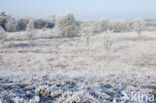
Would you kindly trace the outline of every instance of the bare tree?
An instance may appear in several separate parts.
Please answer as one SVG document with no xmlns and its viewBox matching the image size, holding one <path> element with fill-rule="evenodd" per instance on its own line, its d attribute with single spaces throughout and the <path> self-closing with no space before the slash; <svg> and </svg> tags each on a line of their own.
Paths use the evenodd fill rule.
<svg viewBox="0 0 156 103">
<path fill-rule="evenodd" d="M 28 33 L 27 35 L 29 40 L 30 40 L 31 48 L 32 46 L 32 44 L 34 37 L 35 32 L 34 21 L 32 20 L 31 19 L 27 25 L 27 28 L 26 29 Z"/>
<path fill-rule="evenodd" d="M 138 35 L 140 38 L 141 36 L 141 34 L 144 29 L 145 25 L 145 23 L 144 19 L 136 19 L 134 22 L 133 26 L 135 31 Z"/>
<path fill-rule="evenodd" d="M 2 27 L 0 25 L 0 44 L 4 46 L 5 41 L 6 37 L 6 33 Z"/>
</svg>

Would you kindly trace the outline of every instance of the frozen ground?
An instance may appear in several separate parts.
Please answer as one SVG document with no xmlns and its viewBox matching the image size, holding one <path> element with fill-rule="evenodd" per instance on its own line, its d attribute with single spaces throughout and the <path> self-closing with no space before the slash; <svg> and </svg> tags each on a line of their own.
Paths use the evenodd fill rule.
<svg viewBox="0 0 156 103">
<path fill-rule="evenodd" d="M 139 100 L 132 101 L 130 97 L 132 93 L 137 93 L 137 98 L 139 95 L 154 96 L 156 99 L 156 32 L 143 32 L 142 38 L 138 38 L 135 33 L 131 32 L 132 33 L 118 33 L 112 34 L 113 40 L 114 42 L 112 46 L 111 50 L 108 54 L 104 48 L 102 36 L 98 35 L 90 37 L 89 41 L 89 51 L 87 46 L 86 37 L 66 38 L 54 38 L 51 35 L 51 39 L 48 39 L 48 35 L 43 40 L 38 33 L 38 39 L 34 40 L 32 49 L 29 45 L 29 41 L 25 38 L 24 33 L 12 33 L 7 35 L 10 40 L 10 42 L 6 42 L 6 48 L 0 48 L 0 96 L 2 102 L 6 103 L 10 102 L 21 103 L 26 103 L 30 102 L 35 103 L 41 102 L 56 103 L 86 103 L 84 102 L 93 103 L 112 103 L 113 101 L 119 103 L 123 101 L 124 94 L 125 92 L 128 96 L 127 102 L 134 102 L 138 103 Z M 7 46 L 11 42 L 11 48 Z M 150 101 L 143 100 L 145 103 Z"/>
</svg>

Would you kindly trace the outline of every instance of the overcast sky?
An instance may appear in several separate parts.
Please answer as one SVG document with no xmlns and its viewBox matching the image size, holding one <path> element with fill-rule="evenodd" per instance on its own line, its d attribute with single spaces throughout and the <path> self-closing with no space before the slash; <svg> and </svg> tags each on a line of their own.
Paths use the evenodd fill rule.
<svg viewBox="0 0 156 103">
<path fill-rule="evenodd" d="M 112 19 L 119 19 L 144 18 L 156 18 L 156 0 L 0 0 L 0 12 L 5 11 L 7 15 L 8 14 L 15 17 L 25 17 L 23 16 L 33 17 L 37 18 L 44 17 L 49 14 L 62 14 L 68 12 L 72 12 L 77 20 L 96 19 L 102 18 L 105 17 Z"/>
</svg>

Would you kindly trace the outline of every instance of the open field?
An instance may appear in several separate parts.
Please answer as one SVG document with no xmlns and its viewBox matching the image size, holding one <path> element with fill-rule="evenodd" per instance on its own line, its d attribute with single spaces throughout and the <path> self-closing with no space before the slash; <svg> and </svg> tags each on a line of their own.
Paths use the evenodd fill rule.
<svg viewBox="0 0 156 103">
<path fill-rule="evenodd" d="M 6 42 L 6 47 L 1 47 L 0 50 L 0 97 L 2 101 L 24 103 L 30 102 L 34 103 L 43 102 L 54 103 L 52 102 L 61 103 L 80 103 L 84 102 L 93 103 L 110 103 L 115 100 L 119 103 L 123 101 L 123 92 L 127 93 L 127 95 L 131 95 L 131 92 L 144 94 L 156 96 L 156 32 L 143 32 L 142 36 L 140 39 L 137 34 L 133 32 L 127 33 L 112 33 L 113 44 L 111 48 L 110 52 L 107 53 L 104 47 L 103 42 L 103 35 L 97 35 L 89 37 L 89 44 L 87 47 L 86 37 L 64 38 L 54 38 L 48 39 L 48 37 L 43 39 L 39 37 L 33 41 L 33 47 L 30 47 L 29 40 L 24 39 L 24 34 L 16 36 L 16 33 L 11 33 L 7 34 L 10 41 Z M 130 103 L 134 101 L 128 100 L 126 101 Z M 10 49 L 7 45 L 11 43 Z"/>
</svg>

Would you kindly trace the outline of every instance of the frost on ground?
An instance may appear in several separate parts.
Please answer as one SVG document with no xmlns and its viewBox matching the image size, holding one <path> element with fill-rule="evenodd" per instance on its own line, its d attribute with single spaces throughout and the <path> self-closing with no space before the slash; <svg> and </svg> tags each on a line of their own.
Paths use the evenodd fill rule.
<svg viewBox="0 0 156 103">
<path fill-rule="evenodd" d="M 1 97 L 3 101 L 12 102 L 19 101 L 28 102 L 32 101 L 41 102 L 48 102 L 65 103 L 76 102 L 80 103 L 84 102 L 95 103 L 99 103 L 112 102 L 116 97 L 116 101 L 120 102 L 123 101 L 122 96 L 123 96 L 122 92 L 131 93 L 132 91 L 135 92 L 140 91 L 140 92 L 145 94 L 152 93 L 155 95 L 155 87 L 148 85 L 154 81 L 156 82 L 155 78 L 149 77 L 139 77 L 136 75 L 124 75 L 106 75 L 108 76 L 102 75 L 99 76 L 95 75 L 93 76 L 92 74 L 72 76 L 63 75 L 59 74 L 55 75 L 48 74 L 42 75 L 35 74 L 31 75 L 30 74 L 26 77 L 22 78 L 18 76 L 16 77 L 1 77 L 0 80 L 0 89 Z"/>
<path fill-rule="evenodd" d="M 80 103 L 84 102 L 93 103 L 110 103 L 115 102 L 119 103 L 124 101 L 124 99 L 128 102 L 134 102 L 138 103 L 140 100 L 135 100 L 130 98 L 132 93 L 137 93 L 137 98 L 141 95 L 145 95 L 143 101 L 150 102 L 146 96 L 152 96 L 156 97 L 156 41 L 156 37 L 155 32 L 145 32 L 140 39 L 135 33 L 113 33 L 113 43 L 110 51 L 106 52 L 101 35 L 91 36 L 89 39 L 89 44 L 87 45 L 86 37 L 66 38 L 57 38 L 49 39 L 45 38 L 43 39 L 39 38 L 34 40 L 31 48 L 28 40 L 22 39 L 22 35 L 13 40 L 14 34 L 8 34 L 10 38 L 11 42 L 11 48 L 7 47 L 7 41 L 6 43 L 6 47 L 0 47 L 0 98 L 2 102 L 6 103 L 10 102 L 21 103 L 36 103 L 40 102 L 41 103 L 47 102 L 51 103 Z M 127 94 L 128 98 L 123 98 L 125 95 L 123 94 Z"/>
</svg>

